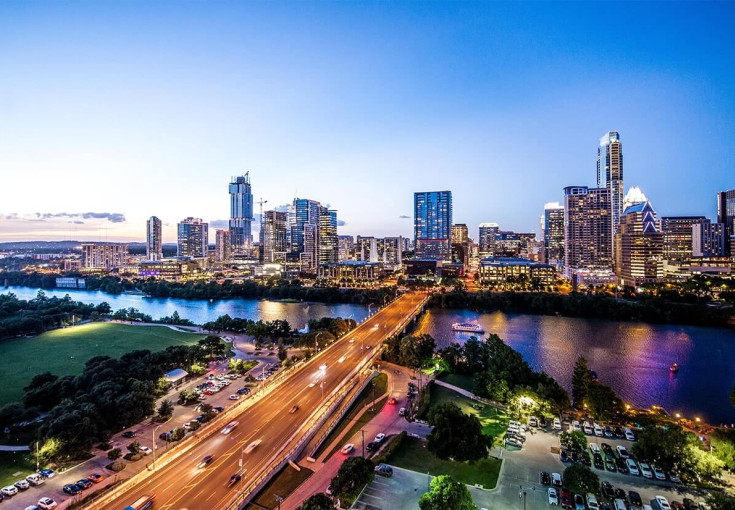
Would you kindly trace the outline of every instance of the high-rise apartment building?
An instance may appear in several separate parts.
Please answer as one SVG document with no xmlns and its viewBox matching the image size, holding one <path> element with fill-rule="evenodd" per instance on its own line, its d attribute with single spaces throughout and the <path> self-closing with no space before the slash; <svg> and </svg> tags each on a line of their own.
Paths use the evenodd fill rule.
<svg viewBox="0 0 735 510">
<path fill-rule="evenodd" d="M 499 225 L 496 223 L 481 223 L 479 226 L 479 232 L 478 241 L 479 253 L 481 258 L 493 256 L 494 250 L 495 235 L 500 231 Z"/>
<path fill-rule="evenodd" d="M 338 253 L 337 214 L 337 210 L 331 210 L 325 207 L 321 207 L 320 211 L 318 233 L 318 265 L 336 262 L 338 261 Z"/>
<path fill-rule="evenodd" d="M 558 268 L 564 265 L 564 207 L 557 202 L 545 204 L 542 226 L 543 224 L 544 260 L 546 263 L 554 265 Z"/>
<path fill-rule="evenodd" d="M 199 218 L 188 217 L 180 222 L 177 227 L 178 234 L 177 239 L 177 255 L 181 257 L 199 258 L 203 258 L 207 257 L 208 241 L 208 224 L 203 222 L 203 220 Z"/>
<path fill-rule="evenodd" d="M 216 229 L 215 248 L 215 260 L 221 262 L 230 260 L 231 256 L 231 243 L 229 230 L 221 229 Z"/>
<path fill-rule="evenodd" d="M 586 269 L 611 269 L 613 260 L 612 247 L 613 243 L 611 199 L 611 188 L 589 188 L 585 186 L 570 186 L 565 188 L 564 220 L 565 238 L 564 244 L 565 272 L 568 276 L 572 276 L 576 271 Z"/>
<path fill-rule="evenodd" d="M 452 244 L 464 244 L 468 243 L 469 239 L 469 235 L 468 228 L 466 224 L 456 224 L 452 226 L 451 235 L 451 240 Z"/>
<path fill-rule="evenodd" d="M 661 229 L 663 236 L 663 249 L 662 256 L 665 261 L 679 262 L 683 262 L 690 259 L 693 254 L 692 226 L 706 221 L 705 216 L 682 216 L 678 217 L 661 217 Z"/>
<path fill-rule="evenodd" d="M 355 260 L 355 241 L 353 236 L 349 235 L 338 235 L 338 257 L 339 261 L 350 260 Z"/>
<path fill-rule="evenodd" d="M 162 221 L 155 216 L 151 216 L 147 222 L 146 250 L 147 260 L 157 261 L 162 259 Z"/>
<path fill-rule="evenodd" d="M 402 236 L 394 237 L 377 238 L 370 236 L 357 236 L 355 247 L 355 258 L 360 261 L 375 263 L 381 263 L 391 265 L 398 265 L 402 264 L 402 254 L 405 244 L 405 240 Z"/>
<path fill-rule="evenodd" d="M 230 212 L 229 229 L 232 254 L 238 256 L 243 256 L 250 253 L 252 246 L 253 198 L 249 176 L 249 171 L 242 176 L 233 177 L 229 185 L 230 205 Z"/>
<path fill-rule="evenodd" d="M 727 255 L 735 257 L 735 252 L 731 251 L 731 246 L 735 244 L 735 239 L 732 238 L 735 236 L 735 189 L 717 193 L 717 222 L 723 224 L 725 227 L 726 249 Z"/>
<path fill-rule="evenodd" d="M 619 229 L 615 236 L 616 249 L 615 254 L 615 271 L 621 284 L 636 287 L 646 283 L 656 282 L 663 277 L 663 235 L 660 230 L 660 226 L 657 221 L 656 214 L 649 201 L 647 201 L 642 203 L 631 205 L 623 212 Z"/>
<path fill-rule="evenodd" d="M 287 250 L 286 239 L 286 213 L 273 210 L 264 212 L 259 237 L 259 260 L 261 264 L 277 262 L 284 262 Z"/>
<path fill-rule="evenodd" d="M 110 270 L 120 267 L 124 265 L 129 255 L 128 244 L 112 243 L 83 243 L 81 247 L 82 251 L 82 267 L 86 269 Z"/>
<path fill-rule="evenodd" d="M 291 240 L 287 245 L 292 257 L 297 257 L 301 264 L 302 270 L 314 272 L 319 264 L 337 262 L 339 255 L 339 237 L 337 233 L 337 211 L 331 210 L 314 200 L 295 198 L 292 205 L 286 213 L 285 218 L 287 232 L 286 237 Z"/>
<path fill-rule="evenodd" d="M 709 258 L 714 257 L 722 257 L 726 255 L 725 225 L 721 223 L 713 223 L 708 219 L 699 223 L 692 225 L 692 256 Z"/>
<path fill-rule="evenodd" d="M 451 255 L 452 199 L 451 191 L 435 191 L 431 192 L 414 192 L 414 235 L 416 256 L 422 258 L 433 258 L 441 260 L 448 260 Z"/>
<path fill-rule="evenodd" d="M 609 188 L 611 191 L 611 215 L 612 231 L 613 235 L 617 231 L 617 227 L 620 222 L 623 206 L 623 160 L 622 145 L 620 139 L 619 133 L 611 131 L 605 134 L 601 139 L 598 147 L 597 164 L 597 188 Z"/>
</svg>

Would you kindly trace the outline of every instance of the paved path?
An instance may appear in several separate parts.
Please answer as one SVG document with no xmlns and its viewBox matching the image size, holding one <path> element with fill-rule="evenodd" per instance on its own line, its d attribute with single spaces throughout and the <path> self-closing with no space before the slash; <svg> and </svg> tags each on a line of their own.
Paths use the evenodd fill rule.
<svg viewBox="0 0 735 510">
<path fill-rule="evenodd" d="M 30 447 L 26 445 L 27 446 L 16 446 L 0 445 L 0 451 L 29 451 Z"/>
</svg>

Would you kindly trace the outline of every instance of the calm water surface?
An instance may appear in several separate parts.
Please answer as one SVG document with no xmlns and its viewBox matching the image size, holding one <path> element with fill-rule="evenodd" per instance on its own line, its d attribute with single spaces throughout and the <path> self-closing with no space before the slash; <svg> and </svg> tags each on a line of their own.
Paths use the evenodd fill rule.
<svg viewBox="0 0 735 510">
<path fill-rule="evenodd" d="M 659 405 L 671 412 L 678 412 L 687 417 L 698 416 L 713 423 L 735 423 L 735 409 L 729 403 L 729 392 L 735 382 L 735 330 L 636 323 L 535 315 L 510 315 L 502 313 L 479 314 L 468 310 L 431 310 L 422 317 L 419 328 L 434 337 L 440 347 L 467 340 L 471 335 L 451 332 L 451 325 L 456 322 L 478 321 L 488 333 L 496 333 L 509 345 L 521 353 L 534 369 L 546 371 L 570 391 L 572 368 L 579 354 L 585 356 L 601 381 L 613 387 L 624 400 L 637 406 Z M 678 374 L 670 374 L 669 367 L 674 361 L 680 364 Z"/>
<path fill-rule="evenodd" d="M 440 347 L 467 340 L 470 335 L 451 332 L 453 322 L 478 321 L 488 333 L 496 333 L 521 354 L 534 369 L 546 371 L 569 390 L 571 386 L 571 370 L 578 356 L 584 355 L 603 383 L 612 386 L 626 402 L 639 406 L 659 405 L 671 412 L 679 412 L 688 417 L 699 416 L 714 423 L 735 423 L 735 409 L 730 405 L 728 395 L 735 380 L 735 330 L 661 325 L 530 315 L 480 314 L 467 310 L 430 310 L 421 318 L 419 328 L 433 336 Z M 302 328 L 308 320 L 328 316 L 350 318 L 360 321 L 368 315 L 367 307 L 350 304 L 290 303 L 262 300 L 236 299 L 211 302 L 177 299 L 158 299 L 135 295 L 110 295 L 99 292 L 72 290 L 44 291 L 50 296 L 70 295 L 74 300 L 96 304 L 107 301 L 114 310 L 133 307 L 155 318 L 171 315 L 175 310 L 183 317 L 199 324 L 212 320 L 223 314 L 256 320 L 286 319 L 293 327 Z M 0 292 L 12 292 L 22 299 L 35 298 L 37 288 L 11 287 Z M 669 365 L 678 362 L 681 368 L 677 374 L 670 374 Z"/>
</svg>

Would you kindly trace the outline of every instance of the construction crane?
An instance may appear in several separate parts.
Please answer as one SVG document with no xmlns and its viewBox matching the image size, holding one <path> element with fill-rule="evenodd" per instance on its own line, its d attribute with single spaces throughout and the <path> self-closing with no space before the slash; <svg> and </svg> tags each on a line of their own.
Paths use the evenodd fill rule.
<svg viewBox="0 0 735 510">
<path fill-rule="evenodd" d="M 267 200 L 263 200 L 262 196 L 259 201 L 255 202 L 255 203 L 259 205 L 260 223 L 260 230 L 259 237 L 263 235 L 263 227 L 264 223 L 263 210 L 263 205 L 269 202 Z"/>
</svg>

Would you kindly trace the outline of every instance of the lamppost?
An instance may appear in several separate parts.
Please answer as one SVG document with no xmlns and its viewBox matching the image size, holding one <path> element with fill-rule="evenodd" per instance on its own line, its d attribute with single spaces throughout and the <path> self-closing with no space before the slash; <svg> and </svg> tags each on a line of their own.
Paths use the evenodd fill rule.
<svg viewBox="0 0 735 510">
<path fill-rule="evenodd" d="M 365 448 L 364 433 L 364 429 L 361 430 L 362 440 L 362 456 L 364 459 L 365 455 Z"/>
<path fill-rule="evenodd" d="M 154 472 L 155 470 L 156 454 L 157 446 L 155 442 L 155 432 L 163 425 L 159 425 L 153 429 L 152 432 L 152 439 L 153 459 L 153 463 L 152 465 L 153 467 Z"/>
<path fill-rule="evenodd" d="M 519 494 L 519 498 L 522 499 L 523 503 L 523 510 L 526 510 L 526 502 L 527 492 L 529 489 L 533 491 L 535 491 L 535 487 L 525 488 L 522 486 L 518 486 L 520 487 Z"/>
<path fill-rule="evenodd" d="M 318 340 L 319 336 L 326 332 L 322 331 L 315 336 L 315 353 L 318 352 Z"/>
</svg>

